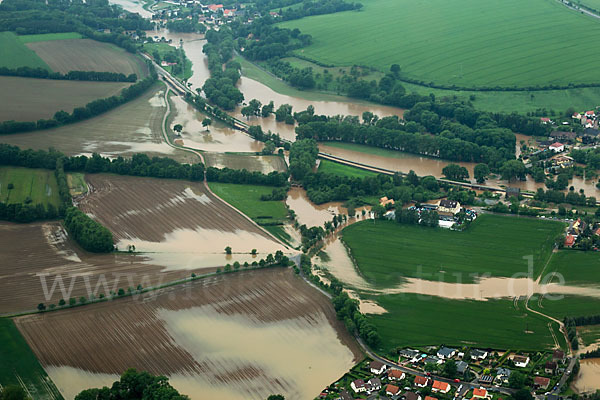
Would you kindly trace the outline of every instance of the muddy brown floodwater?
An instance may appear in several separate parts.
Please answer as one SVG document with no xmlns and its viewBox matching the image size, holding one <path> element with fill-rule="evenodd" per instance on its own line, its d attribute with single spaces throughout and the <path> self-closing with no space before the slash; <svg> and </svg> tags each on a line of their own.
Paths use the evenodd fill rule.
<svg viewBox="0 0 600 400">
<path fill-rule="evenodd" d="M 169 377 L 173 386 L 193 399 L 265 399 L 269 394 L 280 393 L 293 400 L 313 398 L 327 385 L 341 376 L 362 356 L 358 347 L 336 316 L 329 299 L 309 286 L 289 269 L 278 268 L 218 276 L 144 295 L 140 299 L 130 298 L 44 315 L 33 315 L 17 319 L 16 323 L 51 378 L 69 399 L 79 390 L 107 383 L 128 368 L 136 368 Z"/>
<path fill-rule="evenodd" d="M 580 393 L 593 393 L 600 389 L 600 358 L 592 358 L 590 359 L 584 359 L 580 361 L 580 370 L 576 378 L 573 383 L 573 387 Z"/>
</svg>

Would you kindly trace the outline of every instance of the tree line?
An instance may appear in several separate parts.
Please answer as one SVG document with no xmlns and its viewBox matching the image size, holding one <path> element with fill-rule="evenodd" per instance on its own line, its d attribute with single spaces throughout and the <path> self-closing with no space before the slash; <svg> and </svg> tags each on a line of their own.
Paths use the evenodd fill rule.
<svg viewBox="0 0 600 400">
<path fill-rule="evenodd" d="M 77 107 L 70 113 L 63 110 L 57 111 L 52 119 L 41 119 L 35 122 L 23 121 L 5 121 L 0 123 L 0 134 L 9 134 L 44 129 L 48 129 L 72 123 L 91 118 L 115 108 L 141 95 L 156 82 L 157 77 L 154 71 L 151 75 L 143 79 L 132 85 L 121 90 L 120 94 L 112 96 L 107 98 L 94 100 L 83 107 Z"/>
<path fill-rule="evenodd" d="M 232 183 L 241 184 L 251 184 L 268 186 L 283 187 L 287 185 L 289 176 L 287 173 L 274 171 L 268 174 L 264 174 L 256 171 L 252 172 L 245 169 L 240 170 L 236 170 L 225 167 L 221 169 L 213 167 L 208 167 L 206 171 L 206 177 L 207 181 L 212 182 Z"/>
<path fill-rule="evenodd" d="M 39 68 L 24 67 L 14 68 L 0 67 L 0 75 L 5 76 L 11 76 L 37 78 L 42 79 L 65 80 L 88 81 L 115 82 L 137 82 L 137 75 L 133 73 L 129 75 L 126 75 L 122 73 L 111 72 L 81 71 L 73 70 L 65 74 L 50 71 L 44 68 Z"/>
<path fill-rule="evenodd" d="M 70 206 L 66 211 L 64 220 L 64 224 L 71 237 L 73 237 L 84 250 L 95 253 L 107 253 L 113 251 L 114 246 L 112 233 L 108 229 L 98 222 L 94 220 L 74 206 Z"/>
</svg>

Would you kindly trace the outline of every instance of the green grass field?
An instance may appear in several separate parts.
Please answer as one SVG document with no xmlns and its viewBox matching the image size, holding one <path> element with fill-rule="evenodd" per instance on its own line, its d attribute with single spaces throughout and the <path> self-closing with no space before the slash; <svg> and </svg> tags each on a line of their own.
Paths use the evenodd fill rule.
<svg viewBox="0 0 600 400">
<path fill-rule="evenodd" d="M 479 217 L 466 231 L 462 232 L 400 224 L 390 221 L 371 221 L 359 222 L 344 229 L 342 233 L 344 242 L 348 245 L 361 273 L 373 285 L 383 288 L 397 285 L 406 277 L 467 283 L 475 281 L 477 275 L 489 274 L 495 277 L 509 277 L 516 273 L 527 273 L 527 261 L 522 257 L 533 256 L 534 276 L 539 275 L 550 256 L 554 238 L 563 230 L 563 224 L 554 222 L 531 219 L 506 217 L 486 214 Z"/>
<path fill-rule="evenodd" d="M 592 325 L 590 326 L 584 326 L 578 328 L 578 334 L 582 341 L 585 346 L 591 345 L 600 341 L 600 325 Z"/>
<path fill-rule="evenodd" d="M 20 41 L 18 36 L 11 32 L 0 32 L 0 67 L 15 68 L 25 66 L 33 68 L 39 68 L 50 69 L 48 65 L 32 50 L 28 48 Z"/>
<path fill-rule="evenodd" d="M 322 159 L 319 166 L 318 171 L 319 172 L 327 173 L 345 177 L 360 178 L 368 177 L 373 176 L 377 176 L 378 174 L 374 172 L 364 170 L 350 166 L 346 165 L 323 159 Z"/>
<path fill-rule="evenodd" d="M 600 0 L 574 0 L 574 3 L 582 5 L 590 8 L 594 10 L 600 11 Z"/>
<path fill-rule="evenodd" d="M 512 86 L 580 83 L 589 81 L 600 64 L 600 44 L 595 39 L 600 33 L 600 25 L 592 18 L 570 10 L 556 1 L 546 0 L 532 0 L 525 2 L 517 0 L 461 0 L 450 2 L 443 0 L 363 0 L 363 10 L 317 16 L 281 23 L 283 27 L 297 28 L 313 37 L 313 44 L 298 51 L 305 56 L 325 63 L 342 66 L 359 65 L 373 66 L 386 72 L 393 63 L 399 64 L 405 76 L 429 82 L 473 87 L 480 86 Z"/>
<path fill-rule="evenodd" d="M 33 399 L 64 399 L 40 364 L 32 351 L 16 327 L 12 320 L 0 317 L 0 382 L 3 386 L 12 385 L 22 385 Z"/>
<path fill-rule="evenodd" d="M 54 33 L 42 34 L 22 35 L 18 36 L 19 41 L 24 44 L 27 43 L 49 41 L 58 40 L 75 39 L 79 39 L 84 37 L 76 32 L 66 32 L 64 33 Z"/>
<path fill-rule="evenodd" d="M 596 315 L 600 313 L 600 298 L 580 296 L 570 295 L 564 296 L 558 295 L 552 296 L 546 295 L 540 303 L 539 298 L 530 300 L 529 305 L 532 309 L 540 311 L 548 315 L 561 320 L 566 316 L 574 316 L 572 317 L 583 316 Z"/>
<path fill-rule="evenodd" d="M 287 221 L 287 209 L 283 201 L 261 201 L 260 197 L 265 194 L 272 194 L 274 187 L 267 186 L 236 184 L 210 182 L 209 187 L 221 198 L 235 207 L 277 237 L 287 242 L 290 240 L 290 236 L 286 233 L 281 225 Z"/>
<path fill-rule="evenodd" d="M 564 277 L 566 285 L 591 285 L 600 286 L 600 253 L 589 251 L 590 252 L 564 250 L 554 254 L 548 266 L 547 273 L 554 272 L 559 273 Z"/>
<path fill-rule="evenodd" d="M 7 204 L 20 203 L 25 203 L 27 198 L 31 199 L 31 204 L 52 204 L 58 208 L 60 202 L 57 183 L 53 171 L 40 169 L 33 169 L 17 167 L 0 167 L 0 201 Z M 8 189 L 9 184 L 14 185 L 13 189 Z"/>
<path fill-rule="evenodd" d="M 143 45 L 143 51 L 144 51 L 151 55 L 156 51 L 159 53 L 161 58 L 166 54 L 176 50 L 176 47 L 170 45 L 166 43 L 147 43 Z M 185 61 L 185 68 L 183 74 L 178 74 L 174 76 L 183 79 L 189 79 L 193 75 L 192 66 L 192 62 L 186 58 Z M 164 69 L 170 73 L 172 73 L 172 66 L 165 66 Z"/>
<path fill-rule="evenodd" d="M 527 314 L 514 308 L 512 300 L 501 299 L 484 301 L 469 301 L 449 300 L 436 297 L 408 294 L 382 295 L 373 298 L 389 312 L 378 315 L 368 315 L 368 320 L 376 326 L 382 339 L 382 346 L 380 350 L 387 352 L 397 347 L 435 345 L 487 347 L 496 349 L 537 350 L 549 348 L 554 344 L 545 319 L 532 313 Z M 525 333 L 526 330 L 534 333 Z"/>
</svg>

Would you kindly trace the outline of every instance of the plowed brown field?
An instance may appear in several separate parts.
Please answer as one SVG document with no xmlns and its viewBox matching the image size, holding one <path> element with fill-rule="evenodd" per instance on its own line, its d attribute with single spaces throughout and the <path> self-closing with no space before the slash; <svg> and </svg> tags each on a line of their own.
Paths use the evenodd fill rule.
<svg viewBox="0 0 600 400">
<path fill-rule="evenodd" d="M 85 252 L 69 239 L 63 227 L 57 222 L 25 224 L 14 224 L 2 222 L 0 226 L 0 252 L 2 259 L 0 266 L 0 314 L 11 313 L 35 309 L 38 303 L 55 304 L 63 297 L 67 300 L 71 297 L 89 296 L 90 291 L 97 296 L 101 293 L 106 295 L 121 288 L 126 289 L 130 286 L 137 287 L 138 283 L 146 287 L 190 276 L 191 270 L 176 270 L 166 271 L 163 266 L 153 264 L 148 257 L 132 254 L 108 254 L 98 255 Z M 39 274 L 45 274 L 47 297 Z M 213 268 L 195 272 L 211 272 Z"/>
<path fill-rule="evenodd" d="M 305 283 L 289 269 L 269 269 L 214 277 L 144 295 L 138 299 L 130 298 L 47 314 L 26 316 L 16 319 L 17 325 L 39 359 L 59 388 L 70 387 L 71 393 L 65 393 L 67 398 L 81 388 L 73 386 L 98 383 L 94 377 L 107 379 L 131 367 L 169 376 L 173 385 L 195 399 L 265 399 L 269 394 L 282 393 L 288 399 L 312 399 L 323 387 L 343 374 L 361 354 L 341 323 L 335 319 L 335 313 L 328 299 Z"/>
</svg>

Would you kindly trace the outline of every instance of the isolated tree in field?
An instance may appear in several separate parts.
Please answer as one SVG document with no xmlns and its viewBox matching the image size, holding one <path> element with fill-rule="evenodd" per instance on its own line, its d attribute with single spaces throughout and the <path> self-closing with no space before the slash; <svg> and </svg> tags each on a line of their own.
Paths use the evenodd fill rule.
<svg viewBox="0 0 600 400">
<path fill-rule="evenodd" d="M 278 394 L 276 395 L 271 395 L 266 399 L 269 400 L 285 400 L 285 397 L 282 395 Z"/>
<path fill-rule="evenodd" d="M 232 248 L 229 246 L 228 245 L 225 249 L 226 254 L 231 255 L 232 253 Z"/>
<path fill-rule="evenodd" d="M 7 189 L 10 190 L 14 189 L 14 185 L 13 183 L 9 183 L 7 186 Z"/>
<path fill-rule="evenodd" d="M 180 124 L 176 124 L 175 126 L 174 124 L 173 130 L 179 134 L 182 132 L 183 126 Z"/>
<path fill-rule="evenodd" d="M 483 163 L 479 163 L 481 164 L 477 164 L 474 168 L 474 176 L 477 182 L 481 184 L 485 182 L 486 179 L 490 172 L 488 165 Z"/>
<path fill-rule="evenodd" d="M 251 252 L 252 255 L 256 255 L 257 253 L 257 249 L 252 249 Z"/>
<path fill-rule="evenodd" d="M 212 120 L 209 118 L 204 118 L 202 122 L 202 124 L 205 128 L 206 126 L 206 131 L 210 130 L 209 129 L 208 127 L 212 124 Z"/>
<path fill-rule="evenodd" d="M 67 303 L 66 302 L 64 299 L 60 299 L 58 304 L 60 305 L 58 306 L 63 306 Z"/>
<path fill-rule="evenodd" d="M 37 308 L 39 311 L 43 311 L 47 308 L 46 307 L 44 303 L 39 303 L 37 307 Z"/>
</svg>

